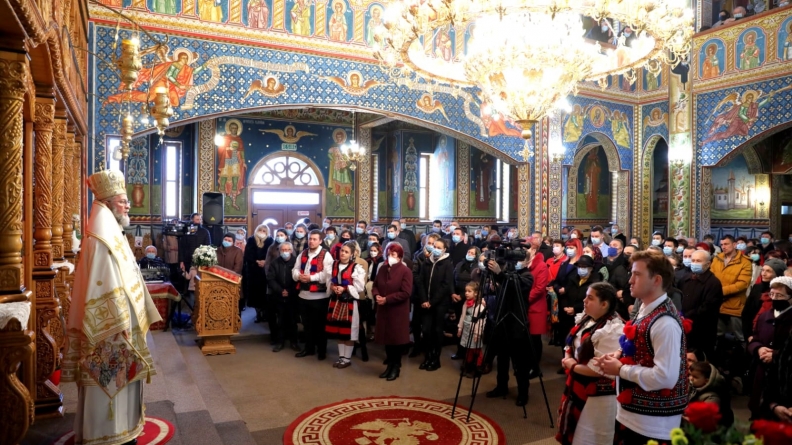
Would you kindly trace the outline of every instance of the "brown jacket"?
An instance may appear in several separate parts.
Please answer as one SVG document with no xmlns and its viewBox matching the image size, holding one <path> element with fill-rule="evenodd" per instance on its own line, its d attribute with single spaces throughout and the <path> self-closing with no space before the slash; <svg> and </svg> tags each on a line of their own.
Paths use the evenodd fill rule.
<svg viewBox="0 0 792 445">
<path fill-rule="evenodd" d="M 243 262 L 243 251 L 239 248 L 235 246 L 232 246 L 227 248 L 223 247 L 218 247 L 217 252 L 218 266 L 231 270 L 239 274 L 242 274 Z"/>
<path fill-rule="evenodd" d="M 720 308 L 720 313 L 726 315 L 740 317 L 746 301 L 746 291 L 750 285 L 752 274 L 752 270 L 751 261 L 738 250 L 727 266 L 724 260 L 725 256 L 722 252 L 713 258 L 710 270 L 721 282 L 723 293 L 723 302 Z"/>
</svg>

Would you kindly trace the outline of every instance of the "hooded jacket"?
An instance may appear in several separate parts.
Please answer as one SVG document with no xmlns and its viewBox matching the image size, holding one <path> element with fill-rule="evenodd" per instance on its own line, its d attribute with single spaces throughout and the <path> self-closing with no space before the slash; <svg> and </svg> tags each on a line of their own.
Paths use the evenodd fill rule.
<svg viewBox="0 0 792 445">
<path fill-rule="evenodd" d="M 700 388 L 695 388 L 691 386 L 690 402 L 702 402 L 715 403 L 719 405 L 721 417 L 719 424 L 725 426 L 731 426 L 734 422 L 734 415 L 731 407 L 730 392 L 730 388 L 725 379 L 719 372 L 715 366 L 710 363 L 711 371 L 710 376 L 706 384 Z"/>
<path fill-rule="evenodd" d="M 454 269 L 449 253 L 444 253 L 438 259 L 431 259 L 424 264 L 421 270 L 421 283 L 418 287 L 421 302 L 429 302 L 432 307 L 437 306 L 450 304 L 454 280 Z"/>
</svg>

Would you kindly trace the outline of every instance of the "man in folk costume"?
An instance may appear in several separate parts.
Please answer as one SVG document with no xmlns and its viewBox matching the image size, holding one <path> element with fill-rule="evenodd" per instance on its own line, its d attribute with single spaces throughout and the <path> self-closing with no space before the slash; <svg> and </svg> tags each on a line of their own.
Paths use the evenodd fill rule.
<svg viewBox="0 0 792 445">
<path fill-rule="evenodd" d="M 686 348 L 682 320 L 667 294 L 667 289 L 672 286 L 674 275 L 673 268 L 661 252 L 648 250 L 634 253 L 631 257 L 632 271 L 630 281 L 632 296 L 642 301 L 642 305 L 636 317 L 624 326 L 624 335 L 620 338 L 621 352 L 593 359 L 605 374 L 617 377 L 618 402 L 616 420 L 615 444 L 644 444 L 648 441 L 669 442 L 672 429 L 680 426 L 682 415 L 688 403 L 688 378 L 685 358 Z"/>
<path fill-rule="evenodd" d="M 322 232 L 318 230 L 312 230 L 309 235 L 307 248 L 299 256 L 292 271 L 293 278 L 297 283 L 301 305 L 301 311 L 306 340 L 305 348 L 294 356 L 303 357 L 317 353 L 319 361 L 326 359 L 327 337 L 325 332 L 329 302 L 326 283 L 331 277 L 334 261 L 328 250 L 322 247 Z"/>
<path fill-rule="evenodd" d="M 76 444 L 134 444 L 144 425 L 143 381 L 150 382 L 150 377 L 154 372 L 152 359 L 146 343 L 146 337 L 150 324 L 161 320 L 145 284 L 122 228 L 129 225 L 129 203 L 123 174 L 117 171 L 103 170 L 90 176 L 87 183 L 95 197 L 82 245 L 81 260 L 77 268 L 67 329 L 68 340 L 63 365 L 63 381 L 75 381 L 78 386 L 78 405 L 74 427 Z"/>
</svg>

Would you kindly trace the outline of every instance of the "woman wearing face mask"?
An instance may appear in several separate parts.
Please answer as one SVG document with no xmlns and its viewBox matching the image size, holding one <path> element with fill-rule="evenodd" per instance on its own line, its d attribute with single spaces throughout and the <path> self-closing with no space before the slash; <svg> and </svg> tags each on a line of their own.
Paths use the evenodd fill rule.
<svg viewBox="0 0 792 445">
<path fill-rule="evenodd" d="M 269 283 L 271 290 L 271 298 L 275 299 L 274 310 L 276 315 L 274 323 L 279 334 L 280 342 L 274 346 L 273 352 L 280 352 L 285 346 L 285 342 L 289 340 L 291 348 L 295 351 L 300 351 L 297 333 L 297 312 L 299 303 L 297 286 L 293 278 L 292 273 L 297 257 L 294 253 L 292 245 L 288 240 L 278 244 L 278 256 L 269 263 L 268 271 Z M 271 327 L 274 321 L 270 320 Z"/>
<path fill-rule="evenodd" d="M 583 249 L 583 254 L 588 256 L 594 260 L 594 270 L 599 272 L 601 277 L 602 281 L 608 281 L 609 277 L 609 272 L 607 268 L 604 264 L 601 251 L 599 248 L 587 245 Z"/>
<path fill-rule="evenodd" d="M 341 231 L 336 243 L 330 248 L 330 252 L 334 259 L 338 259 L 338 254 L 342 245 L 352 239 L 350 230 L 345 229 Z"/>
<path fill-rule="evenodd" d="M 330 251 L 332 256 L 332 250 L 338 242 L 337 238 L 337 233 L 335 227 L 331 226 L 324 229 L 325 236 L 322 241 L 322 245 L 326 250 Z M 337 259 L 336 256 L 332 258 Z"/>
<path fill-rule="evenodd" d="M 243 228 L 241 228 L 236 231 L 235 236 L 234 245 L 244 251 L 245 250 L 247 235 L 247 231 Z"/>
<path fill-rule="evenodd" d="M 788 342 L 792 326 L 792 311 L 790 311 L 790 297 L 792 297 L 792 277 L 778 277 L 771 281 L 769 294 L 771 299 L 772 309 L 759 315 L 749 343 L 746 350 L 751 357 L 754 377 L 749 405 L 752 409 L 752 414 L 756 417 L 761 416 L 758 409 L 762 394 L 762 388 L 766 386 L 772 387 L 772 380 L 765 383 L 765 376 L 777 375 L 779 363 L 778 358 L 782 347 Z"/>
<path fill-rule="evenodd" d="M 558 294 L 559 306 L 558 314 L 559 318 L 558 328 L 561 333 L 569 334 L 569 332 L 575 324 L 575 316 L 583 311 L 583 301 L 589 286 L 593 283 L 602 281 L 600 274 L 595 268 L 594 261 L 589 255 L 581 255 L 574 264 L 573 270 L 567 274 L 564 287 L 560 289 Z M 562 367 L 560 374 L 565 372 Z"/>
<path fill-rule="evenodd" d="M 570 233 L 570 240 L 572 239 L 576 239 L 581 241 L 581 244 L 584 237 L 583 232 L 578 229 L 573 229 Z"/>
<path fill-rule="evenodd" d="M 571 239 L 565 243 L 565 254 L 567 258 L 565 262 L 559 267 L 555 280 L 551 282 L 551 285 L 557 294 L 561 294 L 566 283 L 567 275 L 571 273 L 576 266 L 576 263 L 583 254 L 583 247 L 580 239 Z M 566 333 L 564 333 L 565 338 Z"/>
<path fill-rule="evenodd" d="M 553 257 L 547 259 L 546 264 L 548 266 L 549 276 L 549 281 L 552 283 L 556 278 L 558 274 L 559 270 L 561 266 L 567 259 L 565 251 L 565 243 L 560 240 L 555 240 L 552 245 L 553 253 Z"/>
<path fill-rule="evenodd" d="M 771 281 L 778 277 L 783 277 L 787 267 L 784 261 L 777 259 L 768 259 L 761 268 L 759 279 L 752 287 L 747 299 L 741 316 L 742 320 L 744 337 L 750 341 L 750 336 L 754 329 L 759 315 L 772 308 L 772 303 L 769 294 Z"/>
<path fill-rule="evenodd" d="M 761 248 L 756 246 L 750 247 L 749 245 L 743 253 L 747 257 L 751 260 L 752 270 L 752 275 L 749 287 L 746 292 L 747 295 L 750 295 L 751 290 L 754 284 L 759 282 L 759 277 L 761 272 L 762 264 L 761 252 Z"/>
<path fill-rule="evenodd" d="M 375 341 L 385 346 L 387 368 L 379 377 L 392 381 L 399 377 L 400 372 L 402 351 L 410 341 L 410 297 L 413 291 L 413 275 L 411 270 L 403 263 L 404 251 L 402 246 L 397 243 L 391 243 L 386 250 L 387 260 L 380 268 L 372 287 L 377 315 L 377 328 L 375 334 Z"/>
<path fill-rule="evenodd" d="M 307 235 L 308 231 L 305 225 L 299 222 L 295 227 L 291 237 L 291 241 L 293 245 L 294 249 L 294 255 L 296 256 L 302 253 L 302 252 L 307 246 Z"/>
<path fill-rule="evenodd" d="M 444 338 L 444 324 L 445 316 L 451 303 L 451 295 L 453 291 L 453 277 L 454 267 L 447 251 L 448 242 L 442 239 L 434 241 L 433 250 L 429 262 L 425 263 L 421 272 L 420 283 L 418 290 L 424 314 L 422 325 L 425 348 L 425 360 L 418 368 L 430 371 L 434 371 L 440 368 L 440 354 Z"/>
<path fill-rule="evenodd" d="M 260 224 L 255 230 L 253 235 L 247 241 L 246 248 L 244 254 L 244 262 L 247 269 L 247 278 L 249 282 L 246 298 L 248 306 L 252 307 L 256 309 L 256 314 L 255 323 L 259 323 L 264 321 L 264 309 L 266 301 L 267 278 L 266 273 L 267 256 L 269 248 L 274 241 L 269 235 L 269 227 L 265 224 Z"/>
<path fill-rule="evenodd" d="M 354 348 L 354 343 L 358 341 L 360 321 L 358 300 L 365 290 L 366 271 L 353 260 L 355 248 L 352 242 L 346 242 L 339 251 L 339 258 L 334 261 L 330 275 L 327 281 L 327 292 L 330 297 L 325 330 L 328 339 L 338 339 L 339 358 L 332 366 L 341 369 L 351 366 L 351 358 Z"/>
<path fill-rule="evenodd" d="M 478 266 L 477 259 L 480 255 L 480 251 L 478 247 L 471 247 L 467 252 L 464 260 L 459 262 L 454 269 L 454 292 L 451 296 L 455 313 L 458 321 L 462 313 L 465 300 L 465 286 L 472 281 L 471 274 Z M 459 360 L 464 358 L 464 352 L 458 340 L 457 343 L 457 352 L 451 356 L 452 360 Z"/>
</svg>

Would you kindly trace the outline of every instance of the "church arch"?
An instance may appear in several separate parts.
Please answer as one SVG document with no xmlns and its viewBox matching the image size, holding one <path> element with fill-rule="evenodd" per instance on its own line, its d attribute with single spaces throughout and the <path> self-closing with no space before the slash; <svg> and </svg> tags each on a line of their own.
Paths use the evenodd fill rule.
<svg viewBox="0 0 792 445">
<path fill-rule="evenodd" d="M 661 135 L 653 135 L 647 141 L 644 146 L 642 151 L 639 175 L 641 181 L 639 193 L 640 199 L 640 218 L 637 222 L 638 228 L 634 233 L 638 233 L 644 243 L 649 240 L 652 232 L 653 218 L 653 192 L 652 188 L 654 183 L 653 163 L 656 147 L 662 141 L 668 143 Z"/>
<path fill-rule="evenodd" d="M 586 156 L 593 150 L 602 147 L 607 161 L 607 170 L 610 174 L 611 194 L 611 207 L 608 222 L 614 221 L 624 227 L 629 226 L 629 172 L 621 171 L 619 154 L 613 141 L 605 135 L 597 132 L 583 136 L 574 156 L 572 164 L 569 170 L 567 182 L 567 220 L 581 219 L 577 211 L 577 197 L 578 171 Z M 592 137 L 597 142 L 587 142 L 588 136 Z"/>
</svg>

